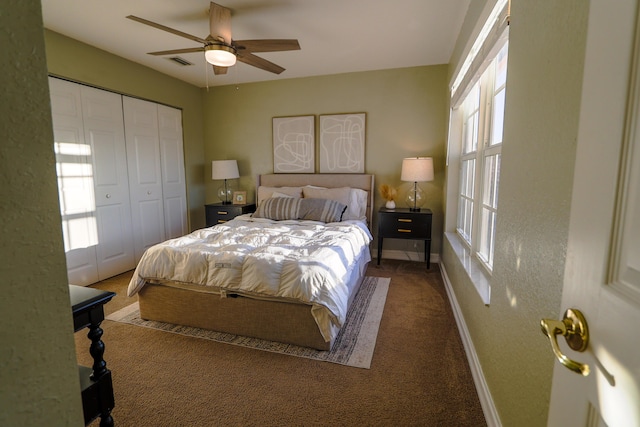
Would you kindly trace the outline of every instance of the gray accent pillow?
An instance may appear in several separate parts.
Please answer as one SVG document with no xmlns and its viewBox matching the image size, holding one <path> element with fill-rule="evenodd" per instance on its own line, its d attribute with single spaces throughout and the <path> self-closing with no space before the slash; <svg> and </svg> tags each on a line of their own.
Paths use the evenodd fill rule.
<svg viewBox="0 0 640 427">
<path fill-rule="evenodd" d="M 276 220 L 298 219 L 299 204 L 300 198 L 288 198 L 277 197 L 273 198 L 268 198 L 262 201 L 262 202 L 252 216 L 258 218 L 264 218 Z"/>
<path fill-rule="evenodd" d="M 337 222 L 342 221 L 343 215 L 347 208 L 347 205 L 334 200 L 311 198 L 302 198 L 300 201 L 300 219 L 327 222 Z"/>
<path fill-rule="evenodd" d="M 325 222 L 338 222 L 342 220 L 342 216 L 348 206 L 335 200 L 307 198 L 292 198 L 276 197 L 264 200 L 253 215 L 253 217 L 260 218 L 265 218 L 273 220 L 309 220 Z"/>
</svg>

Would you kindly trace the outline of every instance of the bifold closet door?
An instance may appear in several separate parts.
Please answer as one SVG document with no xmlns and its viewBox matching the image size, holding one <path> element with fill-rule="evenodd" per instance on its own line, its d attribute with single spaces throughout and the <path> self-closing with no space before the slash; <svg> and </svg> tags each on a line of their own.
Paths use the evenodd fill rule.
<svg viewBox="0 0 640 427">
<path fill-rule="evenodd" d="M 160 144 L 158 126 L 157 104 L 139 99 L 123 96 L 124 115 L 131 207 L 135 256 L 136 264 L 147 248 L 166 240 L 163 200 Z"/>
<path fill-rule="evenodd" d="M 49 78 L 52 107 L 57 173 L 63 232 L 69 282 L 78 285 L 87 285 L 131 269 L 135 266 L 134 261 L 130 207 L 121 97 L 116 94 L 84 86 L 55 78 Z"/>
<path fill-rule="evenodd" d="M 93 283 L 99 280 L 95 247 L 98 242 L 94 192 L 92 174 L 93 165 L 90 145 L 85 142 L 80 89 L 79 85 L 49 77 L 49 82 L 52 111 L 54 139 L 59 196 L 65 252 L 67 265 L 68 279 L 71 284 L 82 285 Z"/>
<path fill-rule="evenodd" d="M 165 232 L 167 239 L 181 236 L 188 233 L 187 208 L 183 140 L 182 123 L 182 114 L 181 110 L 158 104 L 159 137 L 160 141 L 164 206 Z"/>
<path fill-rule="evenodd" d="M 81 86 L 85 138 L 92 150 L 94 171 L 93 178 L 94 182 L 96 213 L 98 232 L 98 242 L 96 249 L 99 279 L 102 280 L 135 268 L 134 249 L 132 231 L 131 212 L 124 126 L 121 95 L 85 86 Z"/>
</svg>

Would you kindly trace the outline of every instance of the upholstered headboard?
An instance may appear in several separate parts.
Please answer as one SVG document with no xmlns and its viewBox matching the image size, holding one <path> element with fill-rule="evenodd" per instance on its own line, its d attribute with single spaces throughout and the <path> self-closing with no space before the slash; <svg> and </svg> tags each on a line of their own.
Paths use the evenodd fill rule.
<svg viewBox="0 0 640 427">
<path fill-rule="evenodd" d="M 309 185 L 331 188 L 351 187 L 365 190 L 368 194 L 366 215 L 369 228 L 372 224 L 373 206 L 375 189 L 374 184 L 374 175 L 368 174 L 266 174 L 258 176 L 257 186 L 279 187 L 290 186 L 295 187 Z"/>
</svg>

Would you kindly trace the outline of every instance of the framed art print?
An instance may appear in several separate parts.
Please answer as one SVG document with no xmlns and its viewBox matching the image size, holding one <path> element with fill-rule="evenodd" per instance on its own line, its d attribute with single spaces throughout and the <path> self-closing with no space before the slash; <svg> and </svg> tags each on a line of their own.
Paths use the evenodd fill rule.
<svg viewBox="0 0 640 427">
<path fill-rule="evenodd" d="M 315 169 L 315 160 L 314 156 L 315 146 L 315 116 L 311 115 L 307 116 L 274 117 L 272 122 L 273 130 L 273 153 L 274 173 L 314 173 Z"/>
<path fill-rule="evenodd" d="M 366 113 L 353 113 L 352 114 L 320 115 L 320 173 L 365 173 L 365 135 Z"/>
<path fill-rule="evenodd" d="M 246 191 L 234 191 L 233 194 L 233 204 L 245 204 L 246 202 Z"/>
</svg>

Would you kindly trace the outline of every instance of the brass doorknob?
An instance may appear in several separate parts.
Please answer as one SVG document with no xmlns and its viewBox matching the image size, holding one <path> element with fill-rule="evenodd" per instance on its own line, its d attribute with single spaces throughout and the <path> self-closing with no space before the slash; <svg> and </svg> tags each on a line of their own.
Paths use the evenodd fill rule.
<svg viewBox="0 0 640 427">
<path fill-rule="evenodd" d="M 573 371 L 587 377 L 590 371 L 589 366 L 575 361 L 569 358 L 563 354 L 558 345 L 557 336 L 560 335 L 564 336 L 569 347 L 578 352 L 583 352 L 587 348 L 589 340 L 589 334 L 586 320 L 583 315 L 578 309 L 566 309 L 563 320 L 547 319 L 542 319 L 540 323 L 542 332 L 549 338 L 553 352 L 561 364 Z"/>
</svg>

